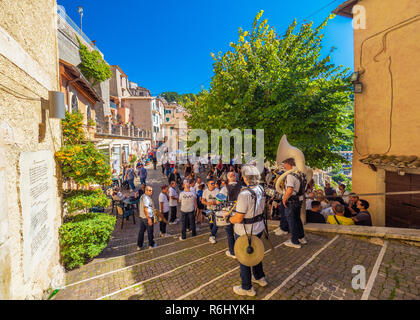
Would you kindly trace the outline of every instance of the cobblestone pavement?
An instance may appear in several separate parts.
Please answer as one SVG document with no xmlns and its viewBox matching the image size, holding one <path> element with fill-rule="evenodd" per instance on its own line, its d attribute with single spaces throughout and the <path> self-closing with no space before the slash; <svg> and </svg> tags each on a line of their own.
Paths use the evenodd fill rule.
<svg viewBox="0 0 420 320">
<path fill-rule="evenodd" d="M 172 236 L 158 239 L 159 231 L 155 224 L 155 237 L 158 247 L 136 252 L 136 244 L 139 225 L 126 220 L 122 231 L 119 218 L 116 227 L 107 248 L 96 258 L 84 266 L 67 273 L 66 287 L 60 290 L 54 299 L 115 299 L 128 300 L 185 299 L 221 300 L 230 299 L 252 300 L 257 299 L 286 300 L 328 299 L 333 300 L 380 299 L 420 299 L 420 247 L 396 241 L 370 240 L 365 238 L 331 234 L 307 233 L 308 244 L 299 249 L 290 248 L 284 245 L 289 236 L 275 236 L 272 231 L 276 227 L 270 226 L 272 243 L 275 248 L 274 252 L 269 250 L 270 246 L 265 242 L 266 253 L 263 262 L 264 271 L 269 284 L 265 288 L 254 284 L 257 293 L 256 297 L 238 296 L 233 293 L 232 286 L 240 284 L 239 266 L 237 261 L 226 256 L 227 244 L 224 228 L 219 228 L 217 244 L 208 243 L 209 229 L 206 223 L 202 225 L 196 237 L 191 238 L 189 233 L 186 241 L 179 242 L 180 224 L 168 226 L 168 231 Z M 153 196 L 156 204 L 161 184 L 167 183 L 158 166 L 158 170 L 149 169 L 148 183 L 153 186 L 155 191 Z M 361 266 L 365 269 L 366 288 L 353 289 L 352 282 L 357 273 L 353 273 L 353 266 Z"/>
<path fill-rule="evenodd" d="M 396 300 L 420 300 L 420 247 L 404 245 L 397 241 L 390 241 L 382 263 L 380 267 L 376 281 L 371 293 L 370 299 L 375 300 L 395 299 Z"/>
</svg>

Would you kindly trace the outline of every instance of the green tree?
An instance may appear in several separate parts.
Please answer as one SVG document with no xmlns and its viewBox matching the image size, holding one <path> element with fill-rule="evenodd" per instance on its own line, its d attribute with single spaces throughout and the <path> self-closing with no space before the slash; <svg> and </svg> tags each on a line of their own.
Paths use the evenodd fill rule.
<svg viewBox="0 0 420 320">
<path fill-rule="evenodd" d="M 163 92 L 159 95 L 166 99 L 169 102 L 176 102 L 183 105 L 187 102 L 187 98 L 188 99 L 190 100 L 194 98 L 194 94 L 190 93 L 184 94 L 180 94 L 176 92 Z"/>
<path fill-rule="evenodd" d="M 187 100 L 186 109 L 190 115 L 187 119 L 190 128 L 200 128 L 205 130 L 225 128 L 231 130 L 235 128 L 265 129 L 265 155 L 267 160 L 275 160 L 278 144 L 283 134 L 287 135 L 289 142 L 303 151 L 310 166 L 320 168 L 335 166 L 345 160 L 331 149 L 335 146 L 348 145 L 352 134 L 348 128 L 352 117 L 350 96 L 351 86 L 348 69 L 332 64 L 330 55 L 334 47 L 326 57 L 321 58 L 322 41 L 323 35 L 321 31 L 326 25 L 329 18 L 313 30 L 312 23 L 303 24 L 297 31 L 295 19 L 283 36 L 279 36 L 274 29 L 268 25 L 267 20 L 261 21 L 263 10 L 256 17 L 251 31 L 239 30 L 239 42 L 229 44 L 231 48 L 225 53 L 212 54 L 214 61 L 214 73 L 209 90 L 203 90 L 196 98 Z"/>
</svg>

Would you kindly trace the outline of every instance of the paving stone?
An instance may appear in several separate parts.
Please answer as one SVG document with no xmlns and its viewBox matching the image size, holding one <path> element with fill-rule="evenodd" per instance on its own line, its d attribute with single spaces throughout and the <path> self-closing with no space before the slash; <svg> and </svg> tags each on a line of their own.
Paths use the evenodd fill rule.
<svg viewBox="0 0 420 320">
<path fill-rule="evenodd" d="M 363 265 L 366 270 L 366 281 L 368 281 L 382 245 L 383 241 L 368 241 L 354 236 L 342 235 L 305 267 L 291 278 L 292 274 L 336 235 L 329 233 L 318 233 L 305 232 L 309 243 L 300 249 L 289 248 L 282 245 L 275 250 L 275 255 L 270 253 L 265 256 L 263 262 L 264 269 L 269 285 L 263 288 L 253 284 L 257 292 L 257 297 L 238 296 L 233 293 L 232 286 L 240 284 L 239 265 L 237 261 L 226 256 L 224 251 L 227 246 L 226 240 L 219 240 L 226 235 L 222 227 L 218 233 L 219 242 L 214 245 L 208 243 L 208 225 L 202 226 L 197 237 L 181 242 L 176 237 L 158 238 L 158 225 L 154 225 L 158 248 L 135 252 L 139 224 L 133 225 L 131 221 L 125 222 L 121 231 L 119 219 L 108 246 L 101 254 L 86 265 L 67 273 L 67 283 L 73 283 L 96 276 L 100 277 L 61 290 L 54 299 L 95 299 L 122 289 L 120 293 L 112 295 L 108 299 L 136 300 L 165 299 L 176 299 L 186 295 L 185 299 L 215 300 L 252 300 L 264 298 L 275 289 L 281 287 L 271 298 L 275 300 L 356 300 L 361 298 L 363 289 L 352 289 L 353 265 Z M 388 242 L 388 247 L 380 267 L 369 297 L 370 300 L 403 299 L 420 299 L 420 248 L 394 240 Z M 159 186 L 166 181 L 159 170 L 149 170 L 150 181 L 156 191 L 154 194 L 155 202 L 159 193 Z M 286 240 L 287 236 L 272 236 L 273 245 L 278 245 Z M 175 234 L 180 232 L 180 224 L 168 226 L 168 232 Z M 129 289 L 124 289 L 137 283 L 141 283 Z M 105 276 L 106 272 L 118 270 Z M 276 226 L 271 225 L 271 230 L 278 226 L 278 221 Z"/>
</svg>

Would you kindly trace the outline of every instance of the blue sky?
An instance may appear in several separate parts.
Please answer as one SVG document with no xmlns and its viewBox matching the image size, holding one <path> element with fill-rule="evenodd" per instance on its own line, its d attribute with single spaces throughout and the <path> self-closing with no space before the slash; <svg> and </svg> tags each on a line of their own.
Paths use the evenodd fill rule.
<svg viewBox="0 0 420 320">
<path fill-rule="evenodd" d="M 249 30 L 256 15 L 260 10 L 264 10 L 263 18 L 281 34 L 295 18 L 300 20 L 310 15 L 330 2 L 332 0 L 300 0 L 296 1 L 276 0 L 166 0 L 159 1 L 127 0 L 57 0 L 58 4 L 64 6 L 68 15 L 80 26 L 80 19 L 77 8 L 80 4 L 84 9 L 83 20 L 83 30 L 91 40 L 96 40 L 98 48 L 103 52 L 106 61 L 111 65 L 118 64 L 131 80 L 149 89 L 155 95 L 165 91 L 176 91 L 180 93 L 197 93 L 202 86 L 208 88 L 212 74 L 212 59 L 209 52 L 228 51 L 230 41 L 238 41 L 238 27 Z M 332 46 L 337 47 L 332 56 L 334 63 L 353 69 L 353 32 L 350 19 L 337 16 L 324 28 L 324 51 L 326 55 Z M 329 13 L 345 0 L 339 0 L 311 18 L 316 25 L 322 22 Z"/>
</svg>

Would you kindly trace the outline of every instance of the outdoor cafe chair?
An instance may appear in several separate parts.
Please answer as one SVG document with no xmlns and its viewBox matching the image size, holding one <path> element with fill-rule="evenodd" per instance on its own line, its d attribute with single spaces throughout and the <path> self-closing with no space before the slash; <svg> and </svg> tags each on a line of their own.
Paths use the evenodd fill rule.
<svg viewBox="0 0 420 320">
<path fill-rule="evenodd" d="M 126 218 L 128 221 L 128 217 L 132 216 L 133 218 L 133 224 L 136 224 L 135 220 L 135 216 L 134 212 L 135 210 L 131 207 L 127 207 L 127 206 L 123 201 L 119 200 L 113 200 L 115 201 L 115 205 L 117 209 L 117 217 L 121 217 L 121 229 L 123 229 L 124 221 Z"/>
</svg>

